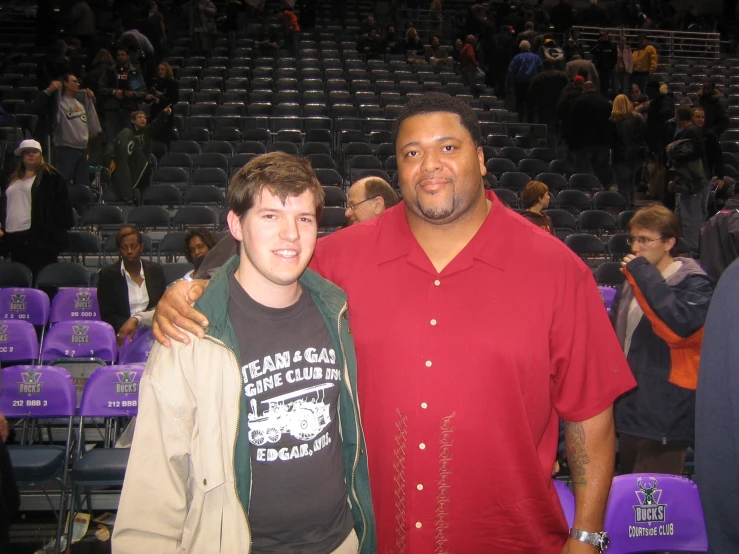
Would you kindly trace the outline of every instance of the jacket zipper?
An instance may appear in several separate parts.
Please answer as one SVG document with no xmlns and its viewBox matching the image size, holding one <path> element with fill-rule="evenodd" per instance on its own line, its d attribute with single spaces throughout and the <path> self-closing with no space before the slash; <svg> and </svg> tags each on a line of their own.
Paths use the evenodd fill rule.
<svg viewBox="0 0 739 554">
<path fill-rule="evenodd" d="M 240 497 L 237 485 L 237 479 L 235 467 L 236 446 L 239 433 L 240 423 L 240 414 L 242 398 L 243 382 L 240 369 L 238 366 L 238 360 L 234 351 L 222 341 L 218 340 L 211 336 L 207 335 L 204 337 L 224 347 L 232 356 L 237 368 L 237 373 L 239 377 L 237 416 L 235 436 L 233 444 L 232 455 L 232 468 L 234 484 L 234 489 L 238 502 L 242 509 L 249 533 L 249 546 L 247 554 L 251 554 L 252 548 L 252 533 L 248 516 L 246 509 L 243 504 Z M 252 474 L 250 470 L 250 496 L 252 485 Z M 251 458 L 249 458 L 249 464 L 251 464 Z"/>
<path fill-rule="evenodd" d="M 351 493 L 358 507 L 362 517 L 363 527 L 363 534 L 360 541 L 359 550 L 361 553 L 367 532 L 367 520 L 355 490 L 355 476 L 358 465 L 361 447 L 360 440 L 361 437 L 360 432 L 361 422 L 356 403 L 354 399 L 351 387 L 351 383 L 348 377 L 348 368 L 346 356 L 342 338 L 341 320 L 348 309 L 347 303 L 344 303 L 337 320 L 339 341 L 344 363 L 344 377 L 348 392 L 351 400 L 356 422 L 357 444 L 355 458 L 352 471 L 351 484 Z"/>
</svg>

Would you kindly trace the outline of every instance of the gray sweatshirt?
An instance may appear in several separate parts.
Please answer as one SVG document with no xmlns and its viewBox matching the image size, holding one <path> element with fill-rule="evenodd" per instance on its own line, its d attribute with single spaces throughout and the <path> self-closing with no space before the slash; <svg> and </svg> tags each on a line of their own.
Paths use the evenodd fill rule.
<svg viewBox="0 0 739 554">
<path fill-rule="evenodd" d="M 50 116 L 52 127 L 52 141 L 55 146 L 65 146 L 80 149 L 87 149 L 89 137 L 99 135 L 102 131 L 93 101 L 88 97 L 86 91 L 82 90 L 72 98 L 63 96 L 60 90 L 51 96 L 41 91 L 33 105 L 34 111 L 50 109 Z"/>
</svg>

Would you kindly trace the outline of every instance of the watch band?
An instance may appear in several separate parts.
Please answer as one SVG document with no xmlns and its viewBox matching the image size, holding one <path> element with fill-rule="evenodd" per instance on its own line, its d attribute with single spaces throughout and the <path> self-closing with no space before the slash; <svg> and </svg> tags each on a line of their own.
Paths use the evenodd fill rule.
<svg viewBox="0 0 739 554">
<path fill-rule="evenodd" d="M 589 544 L 599 549 L 600 554 L 604 552 L 608 546 L 609 542 L 608 536 L 606 532 L 600 532 L 596 533 L 590 532 L 572 528 L 569 532 L 569 537 L 584 543 Z"/>
</svg>

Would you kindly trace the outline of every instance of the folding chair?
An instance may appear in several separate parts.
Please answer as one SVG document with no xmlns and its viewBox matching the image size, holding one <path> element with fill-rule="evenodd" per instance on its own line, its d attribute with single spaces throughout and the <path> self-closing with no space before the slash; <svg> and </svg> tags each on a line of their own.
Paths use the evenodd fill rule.
<svg viewBox="0 0 739 554">
<path fill-rule="evenodd" d="M 595 275 L 595 280 L 598 285 L 612 287 L 618 287 L 625 281 L 625 277 L 621 270 L 621 262 L 608 261 L 602 263 L 596 268 Z"/>
<path fill-rule="evenodd" d="M 617 289 L 612 287 L 606 286 L 598 286 L 599 291 L 605 307 L 610 316 L 616 296 L 617 294 Z"/>
<path fill-rule="evenodd" d="M 85 320 L 100 320 L 100 310 L 97 298 L 96 288 L 67 288 L 58 291 L 51 303 L 50 311 L 48 319 L 52 325 L 62 321 Z"/>
<path fill-rule="evenodd" d="M 134 335 L 133 339 L 125 342 L 118 351 L 118 364 L 146 363 L 151 350 L 156 342 L 151 329 L 145 328 L 139 328 Z"/>
<path fill-rule="evenodd" d="M 84 320 L 62 321 L 52 325 L 47 333 L 40 356 L 42 362 L 49 362 L 62 363 L 67 360 L 78 359 L 90 360 L 95 359 L 111 364 L 115 361 L 117 354 L 117 345 L 115 333 L 111 325 L 102 321 Z"/>
<path fill-rule="evenodd" d="M 31 287 L 33 283 L 33 278 L 31 270 L 26 266 L 17 262 L 10 262 L 8 263 L 0 264 L 0 287 Z"/>
<path fill-rule="evenodd" d="M 23 320 L 13 320 L 9 319 L 0 321 L 0 363 L 4 364 L 13 363 L 37 363 L 39 352 L 39 342 L 36 330 L 32 324 Z"/>
<path fill-rule="evenodd" d="M 609 212 L 602 210 L 586 210 L 580 213 L 578 220 L 580 230 L 584 232 L 592 233 L 599 236 L 612 233 L 616 230 L 617 226 L 616 220 Z"/>
<path fill-rule="evenodd" d="M 573 214 L 567 210 L 550 208 L 543 212 L 548 216 L 549 216 L 555 229 L 567 229 L 573 231 L 573 232 L 577 230 L 577 221 Z"/>
<path fill-rule="evenodd" d="M 708 552 L 708 542 L 703 511 L 701 505 L 697 486 L 693 481 L 679 476 L 663 474 L 628 474 L 614 477 L 607 504 L 604 527 L 610 538 L 609 554 L 623 554 L 641 552 Z"/>
<path fill-rule="evenodd" d="M 183 246 L 186 233 L 185 231 L 174 231 L 166 234 L 159 243 L 158 260 L 161 264 L 163 256 L 167 262 L 176 262 L 178 258 L 184 256 Z"/>
<path fill-rule="evenodd" d="M 565 243 L 568 247 L 585 261 L 590 258 L 599 257 L 604 257 L 606 249 L 605 245 L 597 236 L 586 233 L 575 233 L 570 235 L 565 239 Z"/>
<path fill-rule="evenodd" d="M 45 488 L 44 493 L 57 518 L 56 546 L 61 550 L 61 537 L 66 502 L 67 482 L 72 436 L 73 418 L 76 412 L 77 398 L 72 376 L 63 368 L 57 367 L 22 365 L 2 369 L 3 388 L 0 397 L 0 413 L 11 419 L 17 418 L 24 421 L 19 445 L 8 445 L 8 451 L 15 478 L 20 488 L 34 487 L 30 492 L 38 494 L 38 484 L 43 486 L 50 481 L 58 481 L 60 486 L 60 496 L 58 508 L 53 505 Z M 66 433 L 63 445 L 51 444 L 53 438 L 49 432 L 49 444 L 38 444 L 42 426 L 28 424 L 48 418 L 66 418 Z"/>
<path fill-rule="evenodd" d="M 98 367 L 90 376 L 85 386 L 79 408 L 79 438 L 72 472 L 70 518 L 68 537 L 72 534 L 74 517 L 85 501 L 78 497 L 78 488 L 84 488 L 88 509 L 92 513 L 90 487 L 114 487 L 123 485 L 130 448 L 114 448 L 118 433 L 119 418 L 129 418 L 137 415 L 140 379 L 144 369 L 142 364 L 130 364 Z M 94 427 L 100 437 L 101 446 L 85 452 L 85 448 L 90 433 L 86 432 L 85 420 L 91 418 L 104 418 L 104 424 L 102 429 Z M 117 494 L 118 490 L 105 492 Z"/>
<path fill-rule="evenodd" d="M 90 280 L 90 274 L 85 266 L 74 262 L 57 262 L 44 267 L 39 273 L 36 284 L 37 288 L 80 287 L 84 287 L 89 286 Z"/>
</svg>

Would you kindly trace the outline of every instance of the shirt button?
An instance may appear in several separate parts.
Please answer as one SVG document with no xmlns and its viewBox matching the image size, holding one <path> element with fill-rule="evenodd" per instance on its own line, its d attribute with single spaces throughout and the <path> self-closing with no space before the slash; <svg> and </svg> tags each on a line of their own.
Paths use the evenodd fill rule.
<svg viewBox="0 0 739 554">
<path fill-rule="evenodd" d="M 419 491 L 423 490 L 424 487 L 423 484 L 419 484 L 418 483 L 417 488 Z"/>
<path fill-rule="evenodd" d="M 432 366 L 432 362 L 429 360 L 428 359 L 425 363 L 426 367 L 430 367 Z"/>
<path fill-rule="evenodd" d="M 420 449 L 422 450 L 426 448 L 426 447 L 425 443 L 420 443 L 419 446 Z"/>
<path fill-rule="evenodd" d="M 426 409 L 428 405 L 427 404 L 426 402 L 422 402 L 421 405 L 422 409 Z"/>
<path fill-rule="evenodd" d="M 432 319 L 430 322 L 431 325 L 434 326 L 437 324 L 437 320 L 436 319 Z"/>
<path fill-rule="evenodd" d="M 420 529 L 422 527 L 422 523 L 420 522 L 416 522 L 415 525 L 415 527 Z"/>
<path fill-rule="evenodd" d="M 435 280 L 434 283 L 435 286 L 440 286 L 441 283 L 440 280 Z"/>
</svg>

